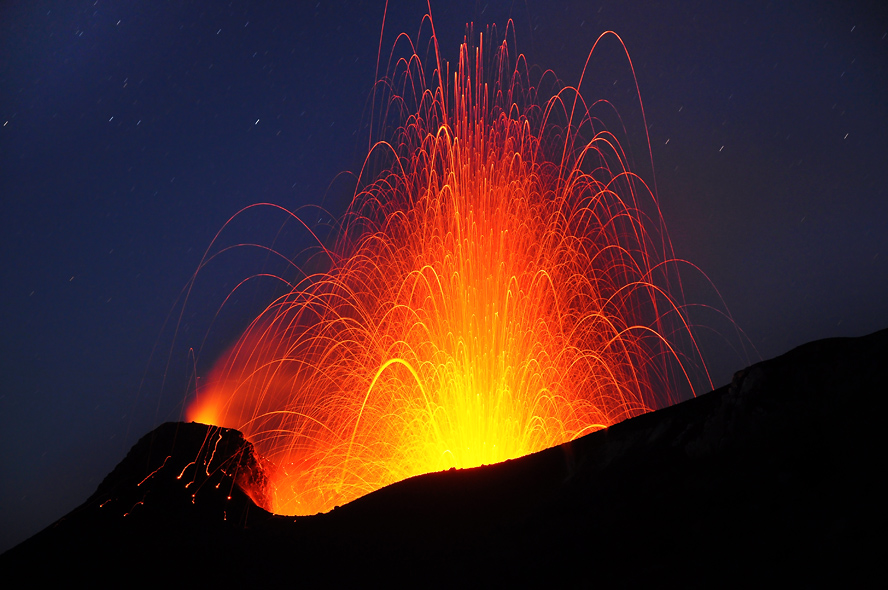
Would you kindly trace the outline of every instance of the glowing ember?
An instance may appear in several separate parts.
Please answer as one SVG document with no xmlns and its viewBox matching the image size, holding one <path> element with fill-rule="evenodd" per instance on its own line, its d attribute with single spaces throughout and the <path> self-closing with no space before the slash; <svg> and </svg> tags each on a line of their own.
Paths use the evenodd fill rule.
<svg viewBox="0 0 888 590">
<path fill-rule="evenodd" d="M 567 87 L 540 106 L 522 59 L 511 61 L 505 44 L 486 52 L 482 35 L 478 49 L 464 42 L 455 72 L 436 56 L 431 85 L 419 57 L 399 61 L 385 82 L 391 93 L 382 120 L 396 113 L 400 126 L 370 152 L 363 175 L 380 158 L 389 164 L 354 196 L 327 271 L 310 276 L 265 309 L 216 367 L 188 411 L 188 419 L 241 429 L 274 466 L 275 512 L 305 514 L 328 510 L 393 482 L 425 472 L 495 463 L 556 445 L 674 401 L 693 391 L 680 356 L 689 352 L 700 363 L 682 306 L 669 294 L 678 277 L 655 197 L 631 170 L 616 136 L 601 128 L 576 90 Z"/>
</svg>

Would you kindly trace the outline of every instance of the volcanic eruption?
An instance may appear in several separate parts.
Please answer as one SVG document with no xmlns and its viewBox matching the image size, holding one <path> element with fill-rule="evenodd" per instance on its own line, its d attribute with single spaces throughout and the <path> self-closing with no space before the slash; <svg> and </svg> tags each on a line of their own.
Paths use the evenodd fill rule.
<svg viewBox="0 0 888 590">
<path fill-rule="evenodd" d="M 430 16 L 428 38 L 400 36 L 396 46 L 409 46 L 408 57 L 392 57 L 374 92 L 374 125 L 381 138 L 371 146 L 349 207 L 339 223 L 335 245 L 317 241 L 324 268 L 290 283 L 289 292 L 269 303 L 215 366 L 188 409 L 188 419 L 241 430 L 270 465 L 274 513 L 310 514 L 329 510 L 386 485 L 421 473 L 496 463 L 550 447 L 688 397 L 700 386 L 711 387 L 681 292 L 681 261 L 675 258 L 654 191 L 633 169 L 616 108 L 608 101 L 586 101 L 577 87 L 561 86 L 550 71 L 534 79 L 524 57 L 513 52 L 514 42 L 495 41 L 496 28 L 476 36 L 469 26 L 454 66 L 442 60 Z M 604 41 L 623 43 L 615 33 L 607 32 L 596 43 Z"/>
</svg>

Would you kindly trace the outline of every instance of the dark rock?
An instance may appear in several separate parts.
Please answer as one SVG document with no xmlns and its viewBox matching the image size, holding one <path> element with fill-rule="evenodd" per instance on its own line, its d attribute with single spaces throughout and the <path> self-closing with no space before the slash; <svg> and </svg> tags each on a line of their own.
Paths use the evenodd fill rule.
<svg viewBox="0 0 888 590">
<path fill-rule="evenodd" d="M 390 486 L 323 515 L 293 519 L 271 515 L 253 503 L 234 481 L 251 490 L 252 497 L 262 504 L 265 479 L 250 446 L 238 432 L 192 424 L 165 424 L 141 440 L 85 504 L 44 531 L 0 557 L 3 571 L 59 582 L 80 579 L 117 584 L 156 581 L 259 585 L 263 583 L 406 583 L 428 585 L 578 582 L 584 585 L 747 586 L 771 583 L 819 586 L 829 582 L 883 584 L 881 535 L 886 523 L 882 441 L 888 330 L 862 338 L 820 340 L 737 373 L 731 385 L 681 404 L 629 420 L 567 444 L 498 465 L 419 476 Z"/>
<path fill-rule="evenodd" d="M 214 544 L 248 525 L 254 519 L 261 521 L 272 516 L 256 504 L 269 505 L 266 495 L 267 482 L 254 454 L 253 447 L 239 431 L 197 424 L 165 423 L 143 437 L 99 486 L 96 492 L 82 505 L 46 529 L 2 555 L 2 567 L 30 571 L 29 579 L 57 581 L 92 577 L 96 573 L 162 571 L 187 559 L 214 559 Z M 247 488 L 256 502 L 244 493 Z"/>
</svg>

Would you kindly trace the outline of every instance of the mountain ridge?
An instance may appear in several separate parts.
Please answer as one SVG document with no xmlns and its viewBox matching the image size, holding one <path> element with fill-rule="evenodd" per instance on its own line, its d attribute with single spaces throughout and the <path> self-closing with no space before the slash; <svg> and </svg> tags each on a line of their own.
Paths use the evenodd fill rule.
<svg viewBox="0 0 888 590">
<path fill-rule="evenodd" d="M 235 584 L 277 581 L 450 584 L 470 580 L 474 583 L 535 583 L 584 580 L 617 585 L 748 585 L 766 578 L 818 586 L 826 580 L 878 580 L 879 546 L 872 543 L 888 521 L 882 500 L 887 488 L 878 475 L 885 463 L 880 447 L 885 363 L 888 358 L 888 329 L 861 338 L 836 338 L 812 342 L 737 372 L 731 384 L 673 406 L 639 416 L 571 442 L 499 464 L 422 475 L 387 486 L 328 513 L 307 517 L 285 517 L 271 514 L 256 504 L 264 504 L 264 473 L 251 445 L 238 431 L 196 424 L 165 423 L 141 439 L 84 504 L 41 532 L 0 556 L 0 569 L 41 580 L 97 579 L 98 574 L 120 582 L 135 574 L 143 581 Z"/>
</svg>

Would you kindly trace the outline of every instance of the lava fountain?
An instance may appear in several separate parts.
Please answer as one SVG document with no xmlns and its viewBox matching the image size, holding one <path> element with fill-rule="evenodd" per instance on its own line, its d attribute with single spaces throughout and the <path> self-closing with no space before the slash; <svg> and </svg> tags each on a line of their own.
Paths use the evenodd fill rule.
<svg viewBox="0 0 888 590">
<path fill-rule="evenodd" d="M 676 261 L 652 189 L 634 172 L 616 134 L 606 130 L 575 87 L 561 87 L 543 101 L 522 56 L 510 56 L 508 43 L 496 44 L 468 32 L 454 69 L 441 60 L 433 30 L 428 45 L 433 69 L 430 73 L 412 45 L 409 59 L 393 59 L 376 92 L 386 96 L 376 118 L 386 138 L 372 146 L 333 247 L 320 247 L 329 262 L 324 271 L 309 274 L 265 308 L 215 367 L 188 410 L 188 419 L 241 429 L 271 465 L 275 513 L 308 514 L 325 511 L 389 484 L 421 473 L 500 462 L 559 444 L 693 394 L 694 380 L 703 367 L 683 302 Z"/>
</svg>

